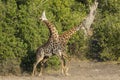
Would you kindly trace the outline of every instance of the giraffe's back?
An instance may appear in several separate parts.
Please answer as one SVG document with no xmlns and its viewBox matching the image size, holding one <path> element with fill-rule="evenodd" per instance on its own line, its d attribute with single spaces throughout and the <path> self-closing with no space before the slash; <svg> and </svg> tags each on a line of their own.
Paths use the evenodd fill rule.
<svg viewBox="0 0 120 80">
<path fill-rule="evenodd" d="M 60 49 L 62 49 L 59 47 L 61 47 L 58 42 L 54 40 L 52 40 L 48 41 L 45 45 L 40 46 L 37 50 L 36 55 L 39 56 L 44 53 L 45 56 L 49 56 L 50 58 L 50 56 L 58 54 Z M 48 45 L 48 43 L 49 43 L 49 44 Z M 42 54 L 42 52 L 43 52 L 43 53 Z"/>
</svg>

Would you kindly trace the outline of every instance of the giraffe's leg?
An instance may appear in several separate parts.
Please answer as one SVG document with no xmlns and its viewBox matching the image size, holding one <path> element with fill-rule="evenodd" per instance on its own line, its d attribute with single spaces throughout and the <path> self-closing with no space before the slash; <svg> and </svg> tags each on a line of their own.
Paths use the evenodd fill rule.
<svg viewBox="0 0 120 80">
<path fill-rule="evenodd" d="M 65 61 L 62 57 L 63 56 L 58 56 L 60 60 L 61 64 L 61 72 L 63 76 L 64 74 L 64 67 L 65 69 L 64 65 Z"/>
<path fill-rule="evenodd" d="M 64 74 L 64 65 L 62 57 L 59 55 L 57 55 L 60 61 L 61 65 L 61 69 L 60 69 L 63 76 Z"/>
<path fill-rule="evenodd" d="M 69 69 L 66 65 L 65 68 L 65 75 L 68 76 L 70 75 L 68 72 Z"/>
<path fill-rule="evenodd" d="M 39 76 L 41 76 L 43 71 L 43 67 L 44 65 L 41 61 L 40 72 L 38 75 Z"/>
<path fill-rule="evenodd" d="M 44 66 L 45 62 L 49 59 L 43 59 L 41 62 L 40 72 L 38 76 L 41 76 L 43 71 Z"/>
<path fill-rule="evenodd" d="M 68 69 L 65 58 L 62 54 L 61 58 L 61 62 L 62 74 L 67 75 L 65 76 L 70 75 L 68 73 Z"/>
<path fill-rule="evenodd" d="M 33 70 L 32 75 L 34 75 L 36 70 L 36 68 L 40 61 L 41 62 L 43 60 L 43 56 L 42 56 L 38 59 L 37 60 L 34 64 L 33 66 Z"/>
</svg>

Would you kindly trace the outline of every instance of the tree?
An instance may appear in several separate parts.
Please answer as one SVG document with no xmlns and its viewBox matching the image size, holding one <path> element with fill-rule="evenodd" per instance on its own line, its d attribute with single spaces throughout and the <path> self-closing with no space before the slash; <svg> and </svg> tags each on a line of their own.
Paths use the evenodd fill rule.
<svg viewBox="0 0 120 80">
<path fill-rule="evenodd" d="M 100 2 L 99 9 L 99 13 L 97 14 L 97 18 L 94 25 L 94 34 L 92 38 L 91 39 L 91 49 L 90 47 L 91 54 L 90 52 L 89 57 L 93 58 L 94 59 L 107 61 L 105 60 L 118 60 L 120 58 L 119 51 L 119 36 L 120 38 L 119 34 L 120 34 L 119 32 L 120 26 L 119 22 L 120 24 L 119 20 L 120 16 L 120 10 L 119 1 L 115 0 L 105 0 L 103 1 L 98 1 Z"/>
</svg>

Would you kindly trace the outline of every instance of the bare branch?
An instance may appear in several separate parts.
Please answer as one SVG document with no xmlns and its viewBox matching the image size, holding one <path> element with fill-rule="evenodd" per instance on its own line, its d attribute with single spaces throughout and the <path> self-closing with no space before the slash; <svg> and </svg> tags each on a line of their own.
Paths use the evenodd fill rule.
<svg viewBox="0 0 120 80">
<path fill-rule="evenodd" d="M 91 31 L 90 27 L 94 20 L 96 12 L 96 10 L 98 6 L 98 2 L 95 1 L 97 0 L 95 0 L 94 4 L 90 6 L 90 11 L 88 15 L 84 20 L 82 23 L 83 24 L 85 29 L 84 30 L 86 29 L 85 33 L 86 31 L 88 35 L 91 35 Z"/>
</svg>

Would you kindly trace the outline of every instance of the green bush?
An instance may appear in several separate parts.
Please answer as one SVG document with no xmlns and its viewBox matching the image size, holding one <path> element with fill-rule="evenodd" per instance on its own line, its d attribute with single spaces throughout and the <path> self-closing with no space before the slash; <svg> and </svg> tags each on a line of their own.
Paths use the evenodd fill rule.
<svg viewBox="0 0 120 80">
<path fill-rule="evenodd" d="M 26 71 L 31 71 L 35 60 L 35 53 L 36 49 L 47 41 L 49 36 L 49 32 L 47 27 L 41 22 L 40 23 L 39 18 L 44 9 L 45 11 L 46 9 L 46 14 L 50 21 L 54 23 L 56 26 L 60 34 L 64 31 L 69 29 L 83 20 L 83 19 L 86 14 L 86 10 L 85 5 L 84 6 L 81 2 L 79 3 L 78 3 L 74 0 L 53 0 L 49 1 L 47 0 L 43 1 L 39 0 L 0 0 L 0 8 L 1 6 L 0 13 L 0 21 L 1 19 L 0 26 L 0 31 L 2 32 L 0 35 L 0 47 L 1 45 L 0 52 L 0 65 L 2 65 L 0 68 L 1 71 L 0 72 L 9 73 L 9 71 L 13 72 L 13 74 L 16 68 L 15 66 L 19 67 L 19 70 L 21 67 L 22 71 L 28 70 Z M 48 66 L 53 65 L 52 62 L 57 66 L 59 63 L 57 59 L 53 57 L 53 58 L 49 60 L 48 65 Z M 10 64 L 11 68 L 6 67 Z"/>
<path fill-rule="evenodd" d="M 47 68 L 50 69 L 58 70 L 60 67 L 60 63 L 61 65 L 59 58 L 56 56 L 54 56 L 50 58 L 46 63 Z"/>
<path fill-rule="evenodd" d="M 63 31 L 68 30 L 81 22 L 89 11 L 89 5 L 94 1 L 92 0 L 50 0 L 52 1 L 46 0 L 0 0 L 0 53 L 0 73 L 6 74 L 7 73 L 19 73 L 22 71 L 31 71 L 33 66 L 33 64 L 35 61 L 35 53 L 36 49 L 47 41 L 49 36 L 49 31 L 47 27 L 43 23 L 38 20 L 40 16 L 44 9 L 46 12 L 46 14 L 49 20 L 54 23 L 56 27 L 59 32 L 61 35 Z M 82 30 L 76 33 L 70 40 L 68 44 L 68 54 L 69 52 L 72 57 L 74 55 L 81 59 L 85 59 L 86 57 L 90 59 L 107 60 L 119 60 L 120 56 L 120 44 L 119 46 L 120 40 L 120 31 L 119 33 L 120 28 L 120 24 L 119 20 L 120 16 L 120 9 L 119 0 L 98 0 L 99 2 L 99 7 L 95 22 L 92 26 L 94 29 L 94 33 L 92 37 L 88 40 L 85 40 L 84 37 Z M 55 57 L 51 57 L 46 65 L 50 66 L 54 66 L 56 67 L 52 67 L 56 69 L 60 63 L 59 64 L 59 60 Z"/>
<path fill-rule="evenodd" d="M 91 36 L 90 45 L 90 53 L 87 54 L 88 58 L 100 60 L 104 61 L 109 60 L 115 60 L 115 61 L 119 59 L 120 55 L 120 41 L 119 43 L 120 39 L 120 31 L 119 33 L 120 27 L 120 20 L 119 22 L 120 14 L 120 6 L 118 5 L 119 1 L 109 0 L 111 1 L 107 1 L 106 4 L 101 4 L 99 5 L 100 9 L 99 7 L 99 12 L 96 17 L 97 19 L 95 20 L 95 24 L 93 25 L 94 27 L 94 33 L 92 37 Z M 100 3 L 102 3 L 105 1 L 100 1 Z M 105 7 L 104 8 L 104 9 L 101 8 Z"/>
</svg>

